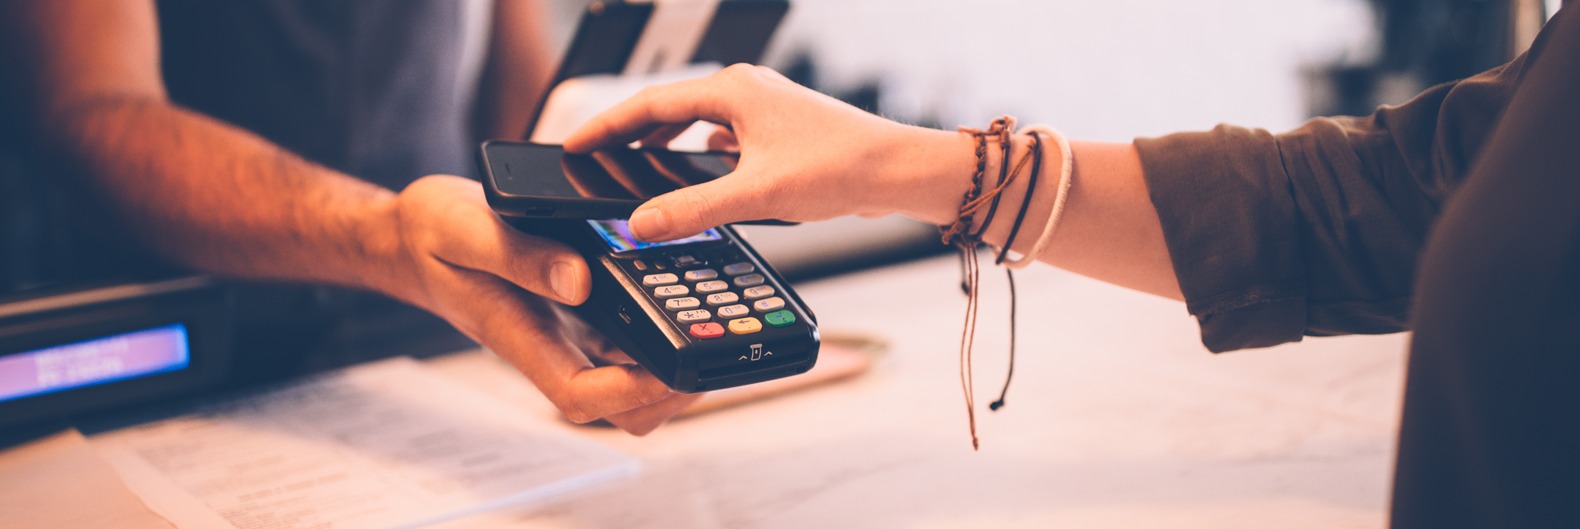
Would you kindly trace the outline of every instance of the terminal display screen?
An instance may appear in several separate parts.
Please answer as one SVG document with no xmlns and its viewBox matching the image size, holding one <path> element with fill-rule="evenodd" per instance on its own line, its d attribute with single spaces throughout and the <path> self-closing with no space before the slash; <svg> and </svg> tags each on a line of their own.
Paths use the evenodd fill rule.
<svg viewBox="0 0 1580 529">
<path fill-rule="evenodd" d="M 676 245 L 696 242 L 721 240 L 722 236 L 717 229 L 710 229 L 697 235 L 675 240 L 663 242 L 647 242 L 639 240 L 632 235 L 627 220 L 590 220 L 588 221 L 614 252 L 621 252 Z"/>
<path fill-rule="evenodd" d="M 189 336 L 186 326 L 178 323 L 57 346 L 0 356 L 0 402 L 184 369 L 190 364 Z"/>
</svg>

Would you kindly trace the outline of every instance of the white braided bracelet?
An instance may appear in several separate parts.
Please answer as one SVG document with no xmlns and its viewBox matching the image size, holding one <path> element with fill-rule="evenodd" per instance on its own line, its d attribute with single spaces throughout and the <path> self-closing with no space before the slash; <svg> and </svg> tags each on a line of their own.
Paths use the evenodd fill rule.
<svg viewBox="0 0 1580 529">
<path fill-rule="evenodd" d="M 1002 263 L 1010 269 L 1022 269 L 1028 266 L 1047 249 L 1062 217 L 1068 195 L 1072 185 L 1073 161 L 1072 149 L 1067 138 L 1056 130 L 1046 125 L 1035 125 L 1022 130 L 1027 134 L 1045 134 L 1053 139 L 1061 154 L 1061 164 L 1057 192 L 1054 203 L 1043 229 L 1033 246 L 1029 251 L 1015 258 L 1008 258 Z"/>
</svg>

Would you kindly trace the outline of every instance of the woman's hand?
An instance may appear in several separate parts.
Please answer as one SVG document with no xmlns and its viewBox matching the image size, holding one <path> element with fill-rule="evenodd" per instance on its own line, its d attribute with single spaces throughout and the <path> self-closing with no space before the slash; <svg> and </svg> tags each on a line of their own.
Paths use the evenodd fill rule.
<svg viewBox="0 0 1580 529">
<path fill-rule="evenodd" d="M 388 271 L 395 279 L 378 288 L 435 313 L 521 371 L 570 421 L 582 423 L 604 418 L 632 434 L 645 435 L 688 406 L 698 396 L 675 393 L 553 302 L 580 305 L 590 293 L 590 276 L 586 263 L 576 252 L 558 242 L 521 234 L 503 223 L 488 207 L 478 183 L 454 176 L 428 176 L 409 185 L 395 200 L 396 229 L 382 233 L 398 233 Z"/>
<path fill-rule="evenodd" d="M 565 148 L 577 153 L 654 137 L 701 120 L 729 127 L 740 148 L 740 162 L 732 174 L 655 197 L 637 209 L 630 220 L 634 235 L 645 240 L 660 241 L 689 236 L 721 224 L 762 219 L 813 221 L 853 214 L 875 217 L 897 212 L 940 224 L 951 222 L 967 185 L 974 158 L 972 141 L 960 134 L 905 125 L 886 120 L 796 84 L 766 67 L 736 64 L 708 77 L 649 88 L 593 118 L 566 139 Z"/>
</svg>

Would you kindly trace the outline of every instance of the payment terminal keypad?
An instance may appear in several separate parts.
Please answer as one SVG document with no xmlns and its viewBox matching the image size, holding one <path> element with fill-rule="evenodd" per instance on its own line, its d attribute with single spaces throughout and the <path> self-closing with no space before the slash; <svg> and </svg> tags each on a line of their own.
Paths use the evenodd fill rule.
<svg viewBox="0 0 1580 529">
<path fill-rule="evenodd" d="M 706 340 L 731 335 L 746 335 L 795 323 L 796 315 L 786 308 L 786 302 L 758 269 L 738 251 L 730 249 L 655 256 L 629 262 L 627 269 L 662 306 L 679 328 L 695 339 Z"/>
</svg>

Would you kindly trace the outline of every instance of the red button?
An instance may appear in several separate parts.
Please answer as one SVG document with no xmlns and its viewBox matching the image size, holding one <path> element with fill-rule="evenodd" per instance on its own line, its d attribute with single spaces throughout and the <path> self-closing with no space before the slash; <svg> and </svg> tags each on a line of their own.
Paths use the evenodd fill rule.
<svg viewBox="0 0 1580 529">
<path fill-rule="evenodd" d="M 689 331 L 693 337 L 701 339 L 710 339 L 720 337 L 724 335 L 724 329 L 718 322 L 708 322 L 702 323 L 692 324 Z"/>
</svg>

